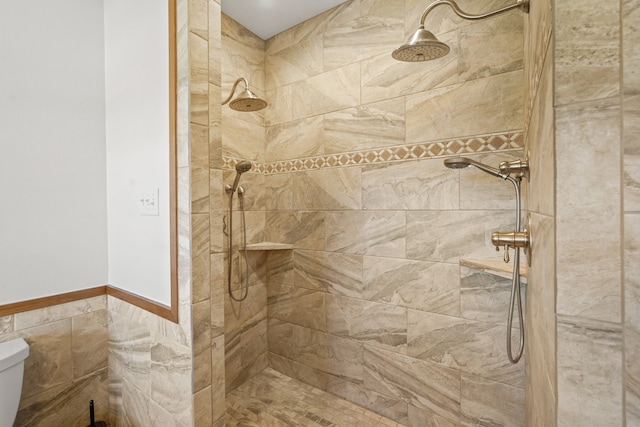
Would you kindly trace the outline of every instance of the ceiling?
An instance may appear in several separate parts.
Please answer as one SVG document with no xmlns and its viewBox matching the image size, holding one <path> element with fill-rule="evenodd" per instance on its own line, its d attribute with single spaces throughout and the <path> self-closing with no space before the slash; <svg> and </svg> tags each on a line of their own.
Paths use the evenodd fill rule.
<svg viewBox="0 0 640 427">
<path fill-rule="evenodd" d="M 222 0 L 222 11 L 227 15 L 264 40 L 268 39 L 277 34 L 347 1 L 348 0 Z"/>
</svg>

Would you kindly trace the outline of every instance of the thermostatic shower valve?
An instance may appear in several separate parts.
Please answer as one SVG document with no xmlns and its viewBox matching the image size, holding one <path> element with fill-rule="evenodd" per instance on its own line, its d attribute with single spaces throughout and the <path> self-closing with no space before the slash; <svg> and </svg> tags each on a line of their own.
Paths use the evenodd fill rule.
<svg viewBox="0 0 640 427">
<path fill-rule="evenodd" d="M 531 227 L 531 217 L 529 213 L 528 220 L 528 224 L 525 226 L 523 231 L 513 231 L 505 232 L 497 231 L 492 233 L 491 240 L 492 244 L 496 247 L 496 251 L 500 251 L 500 247 L 504 247 L 505 252 L 504 257 L 505 264 L 509 262 L 509 248 L 523 248 L 529 267 L 531 264 L 531 237 L 530 233 Z"/>
</svg>

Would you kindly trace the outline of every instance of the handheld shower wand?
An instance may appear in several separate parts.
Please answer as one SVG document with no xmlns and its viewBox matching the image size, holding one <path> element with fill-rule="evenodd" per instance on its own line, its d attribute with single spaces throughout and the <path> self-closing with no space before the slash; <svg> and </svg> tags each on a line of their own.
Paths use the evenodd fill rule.
<svg viewBox="0 0 640 427">
<path fill-rule="evenodd" d="M 528 177 L 529 165 L 527 160 L 518 160 L 510 162 L 501 162 L 499 169 L 462 157 L 444 159 L 444 166 L 453 169 L 460 169 L 473 166 L 493 176 L 508 180 L 513 184 L 516 196 L 516 231 L 508 233 L 496 232 L 492 233 L 492 242 L 498 251 L 500 246 L 504 246 L 505 250 L 504 262 L 509 262 L 508 247 L 515 248 L 511 292 L 507 325 L 507 337 L 506 342 L 508 359 L 515 364 L 520 360 L 524 351 L 525 332 L 520 284 L 520 247 L 524 248 L 525 254 L 531 255 L 529 230 L 525 227 L 524 232 L 521 231 L 521 203 L 520 182 L 523 177 Z M 520 328 L 519 348 L 517 354 L 513 355 L 511 339 L 513 314 L 516 303 L 518 307 L 518 317 Z M 516 174 L 515 178 L 509 175 Z"/>
<path fill-rule="evenodd" d="M 235 165 L 236 175 L 232 185 L 226 184 L 225 190 L 229 196 L 229 231 L 227 235 L 229 240 L 228 253 L 228 266 L 227 273 L 228 289 L 230 297 L 235 301 L 240 302 L 247 298 L 248 292 L 248 262 L 246 249 L 247 245 L 247 240 L 246 223 L 244 205 L 244 188 L 238 186 L 242 174 L 250 170 L 252 166 L 251 162 L 247 160 L 243 160 Z M 232 291 L 232 275 L 233 241 L 233 196 L 237 189 L 242 215 L 243 237 L 243 249 L 245 253 L 245 278 L 246 286 L 244 291 L 239 298 L 235 297 Z M 240 269 L 240 281 L 242 279 Z"/>
<path fill-rule="evenodd" d="M 236 176 L 234 181 L 232 185 L 227 184 L 225 188 L 226 192 L 232 194 L 236 192 L 242 174 L 250 170 L 252 166 L 250 161 L 245 160 L 240 162 L 235 166 L 236 172 Z"/>
</svg>

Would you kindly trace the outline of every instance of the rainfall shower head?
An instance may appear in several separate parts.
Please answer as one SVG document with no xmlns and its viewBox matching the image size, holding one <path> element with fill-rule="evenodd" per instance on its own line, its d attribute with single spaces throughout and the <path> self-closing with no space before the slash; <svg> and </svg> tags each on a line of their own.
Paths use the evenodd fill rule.
<svg viewBox="0 0 640 427">
<path fill-rule="evenodd" d="M 408 41 L 393 51 L 392 56 L 394 59 L 405 62 L 419 62 L 429 60 L 437 59 L 446 55 L 450 50 L 449 46 L 439 40 L 429 31 L 425 30 L 422 24 L 418 30 L 414 33 Z"/>
<path fill-rule="evenodd" d="M 259 97 L 249 90 L 247 81 L 243 76 L 235 81 L 230 94 L 225 101 L 222 102 L 222 106 L 228 103 L 234 94 L 239 82 L 243 81 L 245 85 L 245 89 L 232 101 L 229 103 L 229 107 L 237 111 L 246 112 L 251 112 L 261 110 L 267 106 L 267 102 Z"/>
<path fill-rule="evenodd" d="M 500 172 L 500 170 L 464 157 L 457 157 L 453 158 L 449 158 L 444 160 L 444 164 L 447 168 L 456 169 L 461 169 L 473 166 L 489 174 L 503 179 L 507 179 L 508 174 L 504 174 Z"/>
<path fill-rule="evenodd" d="M 251 162 L 247 160 L 244 160 L 235 165 L 236 172 L 236 176 L 232 186 L 227 185 L 226 191 L 230 193 L 234 193 L 237 189 L 240 180 L 240 176 L 244 173 L 250 170 L 252 166 Z"/>
<path fill-rule="evenodd" d="M 464 19 L 471 20 L 478 20 L 499 14 L 515 8 L 520 8 L 527 14 L 529 10 L 529 0 L 519 0 L 514 4 L 502 8 L 491 12 L 479 15 L 470 15 L 461 10 L 454 0 L 436 0 L 428 6 L 423 13 L 420 22 L 418 30 L 402 45 L 392 52 L 392 56 L 394 59 L 405 62 L 418 62 L 437 59 L 442 57 L 449 53 L 450 49 L 446 44 L 438 40 L 432 32 L 425 30 L 424 26 L 426 17 L 431 10 L 440 5 L 447 5 L 451 7 L 457 15 Z"/>
</svg>

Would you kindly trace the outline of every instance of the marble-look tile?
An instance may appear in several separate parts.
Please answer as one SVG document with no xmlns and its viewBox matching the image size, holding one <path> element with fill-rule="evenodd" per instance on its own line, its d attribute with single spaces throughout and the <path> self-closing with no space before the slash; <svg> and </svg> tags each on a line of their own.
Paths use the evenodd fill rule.
<svg viewBox="0 0 640 427">
<path fill-rule="evenodd" d="M 560 0 L 556 2 L 554 10 L 556 22 L 562 22 L 562 25 L 556 25 L 555 42 L 555 105 L 560 105 L 618 96 L 620 91 L 620 2 L 599 2 L 595 0 L 586 0 L 578 5 L 569 0 Z"/>
<path fill-rule="evenodd" d="M 557 312 L 565 315 L 585 317 L 613 322 L 621 322 L 621 307 L 620 216 L 621 202 L 620 173 L 620 115 L 619 100 L 614 99 L 582 104 L 556 109 L 556 167 L 557 263 Z M 575 150 L 575 140 L 580 140 L 582 150 Z"/>
<path fill-rule="evenodd" d="M 57 321 L 72 318 L 70 317 L 86 314 L 95 311 L 103 310 L 107 308 L 106 296 L 98 296 L 92 298 L 84 299 L 51 306 L 40 309 L 17 313 L 13 317 L 13 329 L 17 331 Z"/>
<path fill-rule="evenodd" d="M 523 68 L 523 18 L 522 13 L 509 13 L 489 19 L 476 21 L 471 25 L 465 26 L 459 30 L 459 64 L 459 77 L 463 82 L 479 78 L 518 70 Z"/>
<path fill-rule="evenodd" d="M 285 285 L 294 286 L 294 274 L 293 251 L 289 250 L 273 250 L 275 251 L 268 251 L 266 265 L 266 282 L 269 290 L 272 285 Z"/>
<path fill-rule="evenodd" d="M 476 376 L 463 373 L 461 387 L 461 418 L 463 426 L 470 426 L 485 425 L 511 427 L 525 426 L 524 410 L 525 396 L 523 389 L 487 380 Z"/>
<path fill-rule="evenodd" d="M 456 421 L 441 417 L 429 411 L 410 405 L 408 407 L 408 425 L 412 427 L 462 427 L 462 424 Z"/>
<path fill-rule="evenodd" d="M 390 146 L 401 145 L 405 142 L 405 111 L 404 98 L 397 98 L 354 107 L 326 114 L 324 118 L 324 136 L 323 145 L 325 154 L 349 152 L 349 151 L 373 149 Z"/>
<path fill-rule="evenodd" d="M 151 399 L 148 406 L 149 413 L 148 415 L 149 419 L 148 424 L 155 426 L 167 426 L 184 427 L 191 426 L 191 423 L 188 424 L 178 419 L 166 409 L 155 402 Z"/>
<path fill-rule="evenodd" d="M 300 211 L 309 210 L 337 210 L 360 209 L 362 205 L 361 182 L 361 168 L 332 168 L 296 173 L 293 177 L 293 200 L 294 210 Z"/>
<path fill-rule="evenodd" d="M 208 66 L 209 70 L 209 82 L 213 83 L 218 86 L 220 85 L 221 78 L 220 74 L 222 69 L 221 61 L 222 57 L 222 21 L 221 5 L 216 0 L 208 0 L 208 7 L 209 11 L 208 16 L 208 30 L 209 62 Z M 215 100 L 222 99 L 218 95 Z M 211 119 L 211 110 L 210 108 L 210 121 Z M 218 104 L 218 112 L 220 106 Z"/>
<path fill-rule="evenodd" d="M 525 152 L 529 152 L 530 170 L 530 177 L 528 183 L 528 191 L 522 195 L 527 199 L 528 211 L 537 212 L 550 216 L 555 214 L 555 160 L 554 155 L 555 151 L 554 144 L 555 139 L 554 130 L 554 110 L 548 106 L 553 105 L 553 63 L 551 55 L 547 54 L 549 59 L 544 62 L 544 67 L 541 72 L 539 88 L 535 98 L 535 103 L 532 108 L 532 114 L 528 129 L 527 146 Z"/>
<path fill-rule="evenodd" d="M 209 144 L 208 127 L 191 123 L 191 140 L 191 179 L 190 183 L 191 201 L 191 213 L 209 213 L 209 186 L 210 182 L 209 175 L 209 169 L 210 165 L 209 158 Z"/>
<path fill-rule="evenodd" d="M 109 315 L 109 370 L 114 372 L 128 383 L 133 383 L 139 389 L 147 395 L 151 394 L 150 376 L 151 366 L 151 333 L 148 327 L 135 322 L 110 310 Z"/>
<path fill-rule="evenodd" d="M 225 293 L 225 333 L 245 328 L 248 322 L 256 319 L 261 320 L 267 317 L 267 309 L 266 305 L 267 299 L 267 292 L 265 284 L 259 284 L 249 287 L 247 298 L 241 302 L 231 300 L 228 293 Z M 234 292 L 236 298 L 240 296 L 238 292 Z"/>
<path fill-rule="evenodd" d="M 414 310 L 408 310 L 408 349 L 407 354 L 411 357 L 458 370 L 462 372 L 473 374 L 502 383 L 520 387 L 524 387 L 524 364 L 514 365 L 507 358 L 505 341 L 506 335 L 506 328 L 504 323 L 496 324 L 473 321 Z M 514 328 L 513 333 L 514 338 L 518 336 L 519 330 Z"/>
<path fill-rule="evenodd" d="M 491 259 L 502 256 L 496 254 L 495 249 L 490 242 L 491 232 L 500 230 L 505 231 L 513 230 L 516 218 L 499 211 L 407 211 L 407 258 L 438 262 L 457 262 L 461 258 Z"/>
<path fill-rule="evenodd" d="M 269 318 L 268 330 L 269 346 L 270 351 L 276 354 L 325 372 L 355 381 L 362 381 L 363 375 L 363 345 L 352 340 L 335 336 L 311 329 Z"/>
<path fill-rule="evenodd" d="M 508 309 L 510 301 L 512 279 L 507 279 L 471 268 L 460 267 L 460 314 L 462 318 L 492 323 L 505 324 L 508 317 Z M 526 286 L 521 283 L 521 294 L 524 308 L 526 302 Z M 518 317 L 516 304 L 514 316 L 514 325 L 518 327 Z M 526 262 L 521 254 L 522 262 Z"/>
<path fill-rule="evenodd" d="M 329 294 L 326 298 L 326 324 L 327 332 L 338 336 L 351 338 L 368 345 L 400 353 L 406 355 L 407 343 L 407 309 L 387 304 L 365 301 L 358 299 Z"/>
<path fill-rule="evenodd" d="M 120 427 L 124 418 L 123 399 L 123 390 L 124 386 L 122 378 L 111 370 L 108 374 L 108 391 L 109 425 L 116 427 Z"/>
<path fill-rule="evenodd" d="M 108 311 L 105 309 L 71 318 L 72 329 L 73 378 L 76 379 L 96 371 L 107 368 L 108 364 L 108 352 L 109 348 L 108 344 L 109 340 L 107 327 L 108 323 Z"/>
<path fill-rule="evenodd" d="M 323 212 L 271 212 L 266 212 L 265 240 L 273 242 L 293 244 L 298 249 L 324 250 L 324 237 L 325 215 Z"/>
<path fill-rule="evenodd" d="M 282 124 L 293 120 L 292 89 L 291 85 L 286 85 L 266 92 L 265 96 L 269 103 L 264 111 L 264 123 L 266 127 Z"/>
<path fill-rule="evenodd" d="M 225 411 L 225 336 L 222 335 L 213 339 L 211 347 L 212 355 L 211 359 L 212 363 L 211 371 L 212 373 L 212 399 L 210 403 L 212 414 L 212 419 L 216 420 L 223 416 Z"/>
<path fill-rule="evenodd" d="M 29 397 L 22 397 L 14 426 L 35 427 L 55 426 L 76 427 L 86 427 L 89 419 L 89 401 L 94 399 L 95 420 L 109 422 L 109 382 L 107 369 L 103 368 L 79 379 L 50 388 L 36 395 Z"/>
<path fill-rule="evenodd" d="M 292 27 L 281 32 L 271 37 L 265 41 L 265 55 L 267 56 L 275 54 L 288 47 L 292 45 Z M 265 78 L 269 78 L 268 74 Z"/>
<path fill-rule="evenodd" d="M 208 45 L 207 41 L 194 33 L 190 33 L 189 36 L 189 77 L 190 107 L 189 105 L 191 123 L 195 123 L 204 126 L 208 126 Z"/>
<path fill-rule="evenodd" d="M 515 229 L 515 210 L 516 202 L 514 185 L 509 181 L 500 179 L 483 172 L 476 168 L 471 167 L 467 169 L 463 169 L 459 171 L 447 170 L 451 174 L 459 173 L 460 189 L 460 200 L 459 205 L 461 210 L 487 210 L 504 209 L 513 219 L 513 228 Z M 477 156 L 469 156 L 474 160 L 488 165 L 497 169 L 502 161 L 509 161 L 519 159 L 524 159 L 524 154 L 519 150 L 501 153 L 494 153 Z M 526 199 L 521 195 L 521 200 L 525 203 Z"/>
<path fill-rule="evenodd" d="M 214 338 L 224 333 L 224 298 L 225 292 L 228 292 L 227 287 L 227 279 L 225 273 L 225 254 L 217 253 L 215 254 L 211 254 L 211 297 L 210 301 L 211 307 L 211 315 L 210 319 L 211 323 L 211 337 Z"/>
<path fill-rule="evenodd" d="M 640 130 L 640 94 L 631 93 L 624 96 L 623 101 L 623 163 L 624 171 L 623 176 L 624 206 L 626 211 L 640 211 L 640 143 L 636 136 Z M 640 60 L 636 61 L 640 64 Z"/>
<path fill-rule="evenodd" d="M 363 208 L 368 210 L 383 209 L 405 209 L 409 210 L 420 209 L 457 209 L 459 205 L 459 188 L 458 175 L 442 166 L 441 159 L 430 160 L 425 160 L 378 165 L 364 167 L 362 171 L 362 188 Z"/>
<path fill-rule="evenodd" d="M 233 76 L 232 84 L 238 77 L 245 77 L 248 81 L 252 90 L 257 89 L 261 91 L 265 89 L 264 73 L 265 65 L 265 42 L 238 23 L 223 13 L 221 22 L 222 28 L 222 47 L 221 70 L 223 74 Z M 222 91 L 226 94 L 230 94 L 230 87 Z"/>
<path fill-rule="evenodd" d="M 265 426 L 276 427 L 317 425 L 330 426 L 367 427 L 372 425 L 395 427 L 400 426 L 395 421 L 341 399 L 332 394 L 315 389 L 311 386 L 277 372 L 272 369 L 267 369 L 242 386 L 230 393 L 227 400 L 227 426 Z"/>
<path fill-rule="evenodd" d="M 211 353 L 210 349 L 211 343 L 211 305 L 210 300 L 206 300 L 192 305 L 193 339 L 192 343 L 193 357 L 193 387 L 195 393 L 211 385 Z"/>
<path fill-rule="evenodd" d="M 209 299 L 211 292 L 210 285 L 211 281 L 210 276 L 210 254 L 205 252 L 193 255 L 192 264 L 192 303 L 196 304 Z"/>
<path fill-rule="evenodd" d="M 223 163 L 222 156 L 223 152 L 222 133 L 222 109 L 218 100 L 221 98 L 221 90 L 219 85 L 209 83 L 209 149 L 210 173 L 215 172 L 210 169 L 219 169 L 223 167 Z"/>
<path fill-rule="evenodd" d="M 294 287 L 273 283 L 269 283 L 268 304 L 268 317 L 326 332 L 325 305 L 325 293 L 299 287 Z"/>
<path fill-rule="evenodd" d="M 178 421 L 189 426 L 193 417 L 193 409 L 191 404 L 192 386 L 191 382 L 192 362 L 191 349 L 165 338 L 157 337 L 151 348 L 151 396 L 154 402 L 162 407 Z"/>
<path fill-rule="evenodd" d="M 211 406 L 212 398 L 212 388 L 209 386 L 195 393 L 193 397 L 194 417 L 194 427 L 211 427 L 213 422 L 212 417 L 212 410 Z"/>
<path fill-rule="evenodd" d="M 568 427 L 589 425 L 598 426 L 623 426 L 623 419 L 622 336 L 621 325 L 562 316 L 558 319 L 557 342 L 558 384 L 558 426 Z"/>
<path fill-rule="evenodd" d="M 324 129 L 322 115 L 301 120 L 295 120 L 266 128 L 266 148 L 265 161 L 276 161 L 308 157 L 323 154 Z"/>
<path fill-rule="evenodd" d="M 300 119 L 360 105 L 360 65 L 356 63 L 311 77 L 293 84 L 292 95 L 293 115 L 294 119 Z"/>
<path fill-rule="evenodd" d="M 450 46 L 451 50 L 448 55 L 436 61 L 423 62 L 419 65 L 397 61 L 392 58 L 390 54 L 397 45 L 380 55 L 366 59 L 361 62 L 362 103 L 371 103 L 422 92 L 440 87 L 459 83 L 458 66 L 459 61 L 457 32 L 453 31 L 437 36 L 440 40 Z M 417 20 L 416 26 L 412 31 L 417 28 Z"/>
<path fill-rule="evenodd" d="M 265 176 L 265 185 L 264 192 L 270 196 L 265 199 L 265 206 L 266 210 L 278 211 L 293 210 L 293 178 L 297 174 L 289 173 L 287 174 L 278 174 Z"/>
<path fill-rule="evenodd" d="M 361 2 L 361 10 L 360 15 L 357 19 L 331 25 L 322 35 L 324 60 L 324 71 L 332 70 L 339 67 L 358 62 L 376 55 L 389 52 L 402 43 L 404 36 L 404 0 L 366 0 Z"/>
<path fill-rule="evenodd" d="M 406 252 L 406 226 L 405 213 L 401 211 L 336 211 L 326 213 L 325 226 L 325 248 L 330 251 L 365 255 L 404 257 Z"/>
<path fill-rule="evenodd" d="M 223 155 L 230 157 L 250 159 L 256 161 L 264 161 L 263 146 L 265 138 L 265 134 L 263 126 L 255 123 L 229 116 L 227 113 L 223 113 L 221 130 L 223 146 Z"/>
<path fill-rule="evenodd" d="M 14 328 L 14 315 L 6 315 L 8 316 L 4 316 L 0 317 L 0 335 L 2 335 L 13 332 Z"/>
<path fill-rule="evenodd" d="M 362 297 L 367 300 L 379 302 L 431 312 L 456 316 L 460 315 L 459 266 L 452 264 L 438 263 L 366 256 L 363 263 L 363 286 Z"/>
<path fill-rule="evenodd" d="M 338 6 L 316 16 L 292 28 L 291 42 L 294 46 L 304 40 L 313 39 L 321 39 L 324 33 L 335 27 L 343 26 L 345 23 L 356 20 L 361 16 L 361 0 L 348 1 Z"/>
<path fill-rule="evenodd" d="M 356 255 L 327 252 L 296 250 L 293 255 L 294 269 L 294 282 L 297 287 L 354 297 L 361 297 L 363 284 L 362 275 L 362 256 Z"/>
<path fill-rule="evenodd" d="M 526 339 L 525 343 L 527 379 L 526 385 L 527 411 L 527 419 L 537 425 L 556 425 L 557 411 L 557 395 L 556 320 L 555 303 L 556 299 L 555 284 L 555 263 L 556 259 L 554 218 L 532 213 L 532 229 L 535 233 L 532 250 L 533 260 L 529 270 L 526 300 L 527 305 L 525 322 Z"/>
<path fill-rule="evenodd" d="M 457 420 L 460 416 L 460 394 L 461 378 L 459 372 L 424 361 L 365 345 L 364 360 L 364 385 L 373 390 L 389 396 L 399 398 L 418 408 L 432 412 L 437 415 L 447 418 Z M 415 374 L 420 371 L 420 375 Z"/>
<path fill-rule="evenodd" d="M 189 27 L 190 31 L 205 39 L 209 37 L 208 30 L 208 0 L 188 0 L 189 19 Z"/>
<path fill-rule="evenodd" d="M 147 395 L 143 393 L 132 384 L 125 380 L 122 389 L 123 426 L 129 427 L 141 425 L 150 425 L 149 414 L 149 405 L 150 401 Z"/>
<path fill-rule="evenodd" d="M 73 381 L 73 364 L 71 319 L 64 319 L 0 336 L 0 341 L 7 341 L 23 337 L 29 346 L 29 355 L 24 362 L 24 373 L 22 393 L 22 399 L 36 395 L 52 388 Z"/>
<path fill-rule="evenodd" d="M 305 40 L 273 53 L 266 55 L 265 61 L 266 89 L 271 90 L 306 79 L 319 74 L 323 72 L 323 56 L 322 43 L 321 39 L 315 38 L 309 38 Z"/>
<path fill-rule="evenodd" d="M 519 70 L 436 89 L 407 96 L 406 119 L 407 142 L 419 142 L 471 135 L 518 129 L 522 128 L 523 118 L 523 93 L 522 86 L 523 72 Z"/>
<path fill-rule="evenodd" d="M 624 251 L 625 286 L 624 291 L 624 311 L 625 315 L 624 332 L 625 352 L 624 356 L 625 364 L 626 410 L 627 425 L 632 425 L 640 423 L 640 269 L 637 262 L 640 251 L 640 215 L 628 213 L 624 217 L 624 228 L 625 232 Z"/>
<path fill-rule="evenodd" d="M 622 49 L 624 67 L 622 76 L 623 90 L 623 127 L 624 165 L 624 205 L 626 211 L 640 211 L 640 143 L 637 136 L 640 131 L 640 95 L 638 91 L 640 84 L 640 77 L 637 71 L 640 66 L 640 54 L 637 48 L 640 42 L 640 11 L 634 0 L 624 0 L 622 4 Z"/>
</svg>

